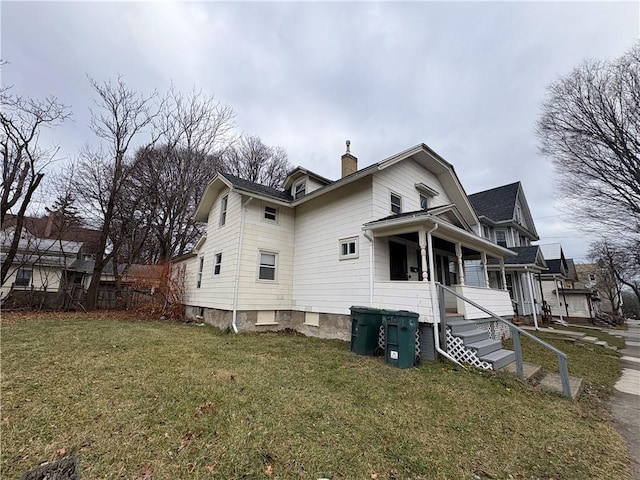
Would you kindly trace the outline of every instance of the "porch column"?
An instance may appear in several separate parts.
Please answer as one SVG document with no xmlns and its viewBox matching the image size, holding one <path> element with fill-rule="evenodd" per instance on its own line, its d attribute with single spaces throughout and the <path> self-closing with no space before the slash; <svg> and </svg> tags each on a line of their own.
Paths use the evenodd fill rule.
<svg viewBox="0 0 640 480">
<path fill-rule="evenodd" d="M 462 247 L 460 243 L 456 243 L 455 246 L 456 255 L 459 274 L 459 282 L 458 280 L 459 285 L 464 286 L 465 284 L 464 270 L 464 266 L 462 254 Z"/>
<path fill-rule="evenodd" d="M 508 290 L 506 280 L 506 276 L 504 258 L 501 257 L 500 260 L 501 280 L 502 280 L 503 290 L 507 291 Z"/>
<path fill-rule="evenodd" d="M 484 252 L 481 252 L 481 260 L 483 271 L 485 285 L 488 289 L 489 285 L 489 280 L 487 266 L 487 259 L 486 252 L 482 251 Z"/>
<path fill-rule="evenodd" d="M 421 268 L 423 273 L 423 277 L 422 281 L 426 282 L 430 280 L 430 271 L 428 267 L 427 244 L 427 237 L 426 233 L 425 228 L 421 226 L 418 231 L 418 236 L 421 258 Z M 426 274 L 429 273 L 429 275 Z"/>
<path fill-rule="evenodd" d="M 535 329 L 538 330 L 537 314 L 535 306 L 535 298 L 534 298 L 532 282 L 531 276 L 531 272 L 529 272 L 527 267 L 525 267 L 525 275 L 527 276 L 529 293 L 533 315 Z"/>
<path fill-rule="evenodd" d="M 556 289 L 556 296 L 558 308 L 559 317 L 561 322 L 563 321 L 562 310 L 560 303 L 559 292 L 558 282 L 556 277 L 554 275 L 554 282 Z"/>
</svg>

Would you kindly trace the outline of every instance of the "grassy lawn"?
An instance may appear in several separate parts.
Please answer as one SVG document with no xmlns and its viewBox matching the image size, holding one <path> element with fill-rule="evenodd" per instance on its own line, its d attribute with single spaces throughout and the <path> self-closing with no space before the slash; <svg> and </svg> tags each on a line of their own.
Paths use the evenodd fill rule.
<svg viewBox="0 0 640 480">
<path fill-rule="evenodd" d="M 535 390 L 503 374 L 493 374 L 437 363 L 403 371 L 388 366 L 381 359 L 355 356 L 346 343 L 282 334 L 226 334 L 213 328 L 166 323 L 79 319 L 40 319 L 1 323 L 1 478 L 18 478 L 27 469 L 70 453 L 80 455 L 82 478 L 172 479 L 191 478 L 411 479 L 542 478 L 546 479 L 629 478 L 626 448 L 596 394 L 576 402 Z M 573 365 L 595 355 L 583 349 L 570 353 L 570 370 L 583 368 Z M 609 377 L 614 378 L 619 370 L 611 358 L 602 356 L 611 371 Z M 611 383 L 598 377 L 595 386 Z"/>
</svg>

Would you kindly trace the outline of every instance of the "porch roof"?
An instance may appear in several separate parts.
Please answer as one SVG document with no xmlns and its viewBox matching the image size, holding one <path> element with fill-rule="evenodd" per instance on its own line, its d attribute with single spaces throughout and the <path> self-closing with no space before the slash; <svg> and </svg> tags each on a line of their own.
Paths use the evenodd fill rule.
<svg viewBox="0 0 640 480">
<path fill-rule="evenodd" d="M 516 253 L 506 248 L 500 246 L 471 232 L 455 226 L 434 215 L 429 210 L 403 213 L 363 224 L 363 230 L 370 230 L 374 236 L 386 236 L 412 232 L 422 228 L 428 231 L 435 227 L 433 235 L 454 243 L 459 243 L 464 246 L 487 254 L 497 258 L 516 255 Z"/>
</svg>

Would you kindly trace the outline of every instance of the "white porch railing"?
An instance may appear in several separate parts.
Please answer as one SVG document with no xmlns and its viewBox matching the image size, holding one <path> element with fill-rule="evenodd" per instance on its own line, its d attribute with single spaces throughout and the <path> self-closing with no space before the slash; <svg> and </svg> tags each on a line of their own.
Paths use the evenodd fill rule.
<svg viewBox="0 0 640 480">
<path fill-rule="evenodd" d="M 457 285 L 449 288 L 454 289 L 457 294 L 464 298 L 481 305 L 488 310 L 501 317 L 513 317 L 514 313 L 512 302 L 508 291 L 482 287 Z M 458 297 L 457 300 L 457 310 L 459 314 L 464 316 L 468 320 L 486 318 L 488 314 Z"/>
</svg>

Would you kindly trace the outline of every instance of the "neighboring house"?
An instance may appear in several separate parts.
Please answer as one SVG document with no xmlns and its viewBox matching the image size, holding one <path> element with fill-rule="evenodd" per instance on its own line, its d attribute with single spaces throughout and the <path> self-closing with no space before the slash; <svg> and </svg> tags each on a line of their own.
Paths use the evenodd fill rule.
<svg viewBox="0 0 640 480">
<path fill-rule="evenodd" d="M 617 281 L 613 275 L 593 262 L 586 264 L 576 264 L 575 266 L 577 275 L 580 282 L 586 288 L 592 290 L 592 301 L 595 313 L 603 312 L 610 314 L 622 316 L 623 314 L 622 310 L 623 302 L 620 282 Z"/>
<path fill-rule="evenodd" d="M 592 290 L 583 286 L 579 282 L 574 263 L 572 259 L 566 259 L 561 244 L 555 243 L 540 246 L 548 267 L 547 271 L 541 273 L 540 278 L 544 300 L 549 304 L 552 315 L 558 317 L 562 320 L 581 322 L 592 319 L 595 315 L 592 299 Z"/>
<path fill-rule="evenodd" d="M 289 173 L 282 190 L 269 188 L 223 173 L 216 175 L 207 187 L 195 213 L 195 219 L 207 223 L 207 235 L 201 238 L 191 254 L 180 257 L 174 263 L 185 266 L 187 316 L 197 316 L 214 325 L 242 330 L 293 328 L 310 335 L 348 339 L 351 331 L 350 306 L 360 305 L 418 312 L 421 322 L 436 323 L 440 317 L 436 281 L 499 315 L 511 318 L 514 312 L 507 285 L 503 258 L 515 255 L 512 251 L 476 233 L 480 222 L 452 166 L 426 145 L 421 144 L 360 170 L 347 142 L 347 151 L 342 157 L 342 178 L 332 181 L 300 167 Z M 444 306 L 447 312 L 471 319 L 485 319 L 487 314 L 446 294 Z M 467 264 L 479 265 L 480 278 L 468 283 L 465 274 Z M 490 276 L 499 280 L 490 285 L 489 259 L 496 259 Z"/>
<path fill-rule="evenodd" d="M 530 243 L 539 239 L 521 183 L 516 182 L 470 195 L 469 199 L 479 218 L 478 233 L 483 237 L 515 252 L 518 255 L 505 258 L 505 272 L 506 286 L 515 305 L 517 315 L 532 316 L 536 323 L 542 307 L 542 294 L 537 277 L 540 273 L 547 270 L 547 266 L 539 246 Z M 503 288 L 502 278 L 500 274 L 500 268 L 497 261 L 491 260 L 489 264 L 490 283 L 495 288 Z M 468 278 L 478 278 L 477 272 L 479 268 L 469 265 Z"/>
<path fill-rule="evenodd" d="M 45 217 L 25 217 L 18 249 L 7 279 L 0 289 L 0 299 L 5 299 L 10 291 L 58 292 L 63 291 L 70 292 L 75 288 L 86 288 L 92 269 L 99 238 L 98 231 L 79 226 L 64 226 L 54 211 Z M 16 217 L 8 215 L 0 233 L 0 255 L 3 261 L 14 237 Z"/>
</svg>

